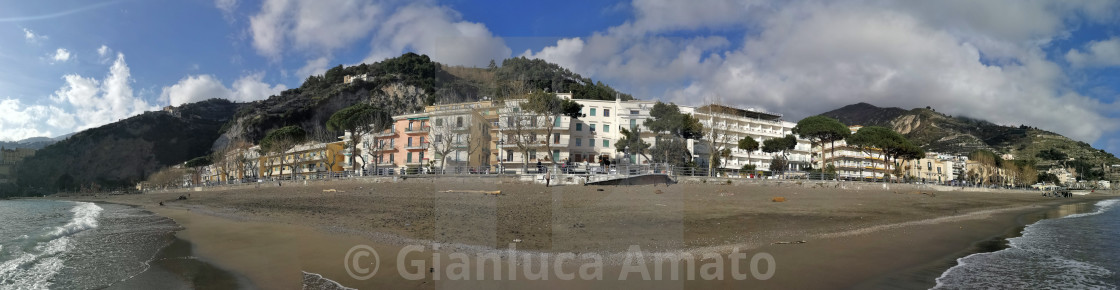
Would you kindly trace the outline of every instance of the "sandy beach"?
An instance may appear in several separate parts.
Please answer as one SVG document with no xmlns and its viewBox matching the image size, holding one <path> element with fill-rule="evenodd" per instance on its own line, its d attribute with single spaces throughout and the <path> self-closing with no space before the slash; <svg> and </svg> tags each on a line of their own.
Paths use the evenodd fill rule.
<svg viewBox="0 0 1120 290">
<path fill-rule="evenodd" d="M 812 182 L 724 183 L 721 179 L 706 183 L 645 186 L 572 186 L 552 187 L 495 179 L 412 179 L 396 182 L 374 179 L 241 186 L 203 190 L 92 197 L 71 197 L 75 199 L 132 204 L 171 218 L 185 228 L 176 235 L 194 245 L 194 253 L 216 265 L 248 277 L 258 289 L 299 289 L 305 273 L 314 273 L 348 287 L 363 289 L 504 288 L 683 289 L 747 287 L 767 289 L 933 287 L 935 278 L 961 256 L 996 246 L 1004 237 L 1016 235 L 1022 226 L 1054 212 L 1083 210 L 1095 200 L 1117 197 L 1100 193 L 1068 199 L 1054 199 L 1027 192 L 982 192 L 938 191 L 914 185 Z M 356 279 L 348 272 L 347 253 L 358 245 L 366 245 L 378 253 L 378 272 L 370 279 Z M 580 273 L 589 262 L 580 255 L 603 257 L 601 279 L 565 279 L 565 274 Z M 674 261 L 653 262 L 654 255 L 696 256 L 695 265 L 679 262 L 683 272 L 696 271 L 692 279 L 666 271 Z M 452 280 L 456 274 L 454 253 L 466 253 L 470 281 Z M 653 281 L 647 281 L 631 266 L 635 247 L 640 248 Z M 501 253 L 501 262 L 475 268 L 484 253 Z M 405 254 L 403 266 L 398 264 L 401 251 L 412 244 L 426 249 Z M 552 267 L 544 277 L 533 277 L 539 267 Z M 512 267 L 514 273 L 495 280 L 494 272 L 509 273 Z M 406 279 L 407 274 L 424 274 L 420 280 Z M 179 195 L 189 195 L 188 200 L 175 200 Z M 772 275 L 758 280 L 759 273 Z"/>
</svg>

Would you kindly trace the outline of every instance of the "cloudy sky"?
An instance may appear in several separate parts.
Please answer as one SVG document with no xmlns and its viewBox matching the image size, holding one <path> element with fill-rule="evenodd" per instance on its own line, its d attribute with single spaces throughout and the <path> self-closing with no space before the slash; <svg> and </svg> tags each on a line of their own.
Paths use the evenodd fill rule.
<svg viewBox="0 0 1120 290">
<path fill-rule="evenodd" d="M 409 51 L 426 54 L 443 63 L 484 67 L 490 60 L 521 56 L 545 59 L 645 99 L 657 99 L 692 105 L 712 100 L 783 113 L 790 121 L 858 102 L 907 108 L 931 106 L 940 112 L 981 118 L 1005 125 L 1025 124 L 1054 131 L 1120 154 L 1120 1 L 1108 0 L 783 1 L 729 0 L 535 1 L 503 0 L 486 1 L 210 0 L 3 1 L 0 12 L 0 141 L 59 135 L 103 125 L 156 108 L 218 97 L 239 101 L 257 100 L 298 85 L 310 74 L 320 74 L 333 65 L 373 62 Z"/>
</svg>

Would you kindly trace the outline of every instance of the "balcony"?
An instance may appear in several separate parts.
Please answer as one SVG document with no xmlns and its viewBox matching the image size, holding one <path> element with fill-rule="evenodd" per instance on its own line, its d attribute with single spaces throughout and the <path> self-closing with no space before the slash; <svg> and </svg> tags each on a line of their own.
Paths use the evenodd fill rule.
<svg viewBox="0 0 1120 290">
<path fill-rule="evenodd" d="M 413 134 L 426 133 L 430 132 L 430 126 L 423 126 L 425 127 L 417 128 L 408 128 L 404 131 L 408 134 Z"/>
<path fill-rule="evenodd" d="M 397 135 L 397 132 L 395 131 L 389 130 L 391 131 L 376 133 L 370 135 L 375 138 L 384 137 L 388 137 Z"/>
<path fill-rule="evenodd" d="M 421 143 L 409 145 L 406 146 L 405 149 L 410 150 L 423 149 L 427 149 L 430 144 L 429 142 L 423 142 L 425 143 Z"/>
<path fill-rule="evenodd" d="M 388 152 L 395 151 L 398 149 L 395 147 L 385 147 L 381 148 L 371 148 L 370 151 L 373 152 Z"/>
</svg>

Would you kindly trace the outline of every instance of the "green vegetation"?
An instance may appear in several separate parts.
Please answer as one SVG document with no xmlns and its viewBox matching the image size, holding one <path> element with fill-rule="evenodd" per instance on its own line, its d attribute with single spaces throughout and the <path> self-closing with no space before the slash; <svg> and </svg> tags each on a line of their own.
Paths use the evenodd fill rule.
<svg viewBox="0 0 1120 290">
<path fill-rule="evenodd" d="M 650 144 L 641 139 L 641 127 L 635 127 L 633 131 L 623 128 L 619 131 L 622 136 L 615 144 L 616 151 L 628 154 L 637 154 L 648 160 L 649 158 L 648 153 L 651 146 Z"/>
<path fill-rule="evenodd" d="M 822 160 L 824 156 L 823 144 L 827 142 L 831 145 L 833 156 L 835 151 L 835 141 L 843 140 L 851 134 L 847 126 L 835 119 L 822 115 L 818 115 L 805 118 L 798 122 L 796 126 L 792 129 L 793 133 L 811 141 L 814 147 L 818 145 L 822 146 Z M 835 155 L 832 162 L 835 164 Z"/>
<path fill-rule="evenodd" d="M 269 154 L 275 154 L 279 155 L 280 175 L 283 175 L 284 165 L 286 158 L 284 158 L 284 153 L 293 148 L 293 147 L 306 141 L 307 133 L 301 127 L 295 126 L 287 126 L 269 132 L 261 141 L 260 146 L 262 155 Z"/>
<path fill-rule="evenodd" d="M 161 169 L 180 164 L 195 157 L 209 155 L 212 146 L 219 137 L 219 129 L 230 120 L 241 105 L 220 98 L 179 106 L 174 114 L 163 112 L 149 112 L 120 121 L 80 132 L 62 141 L 45 147 L 23 161 L 15 171 L 19 186 L 9 191 L 13 194 L 37 195 L 54 193 L 60 190 L 74 190 L 82 188 L 100 188 L 108 190 L 122 190 L 130 188 Z"/>
<path fill-rule="evenodd" d="M 703 135 L 703 125 L 691 114 L 682 113 L 677 105 L 670 103 L 664 103 L 659 101 L 652 107 L 650 112 L 651 118 L 645 120 L 644 125 L 657 135 L 655 145 L 651 151 L 654 161 L 660 163 L 666 163 L 678 167 L 687 167 L 691 165 L 692 154 L 687 148 L 687 139 L 699 140 Z"/>
<path fill-rule="evenodd" d="M 353 166 L 352 170 L 358 170 L 355 158 L 360 155 L 358 145 L 366 134 L 383 131 L 391 127 L 393 123 L 392 116 L 378 108 L 365 103 L 360 103 L 335 112 L 326 123 L 327 129 L 331 131 L 346 131 L 350 133 L 350 138 L 349 143 L 351 150 L 350 162 Z M 262 148 L 264 143 L 262 139 Z"/>
<path fill-rule="evenodd" d="M 323 129 L 330 116 L 341 109 L 360 103 L 368 103 L 391 115 L 414 113 L 428 105 L 482 100 L 484 96 L 494 100 L 522 97 L 532 92 L 573 92 L 575 98 L 612 99 L 617 95 L 626 100 L 633 99 L 628 95 L 622 94 L 607 86 L 582 77 L 559 66 L 538 59 L 514 58 L 503 61 L 501 67 L 475 68 L 446 66 L 432 61 L 425 55 L 407 53 L 402 56 L 371 64 L 362 64 L 348 67 L 338 66 L 330 69 L 322 75 L 309 76 L 300 87 L 286 90 L 268 99 L 247 104 L 237 115 L 235 119 L 222 129 L 224 139 L 258 141 L 270 130 L 289 125 L 298 125 L 310 133 Z M 346 76 L 364 76 L 350 82 L 345 84 Z"/>
<path fill-rule="evenodd" d="M 792 150 L 796 147 L 797 143 L 796 137 L 791 134 L 781 138 L 774 138 L 768 139 L 763 142 L 762 151 L 768 153 L 780 153 L 772 159 L 770 169 L 773 172 L 783 172 L 786 170 L 788 163 L 787 159 L 788 151 Z"/>
<path fill-rule="evenodd" d="M 741 150 L 746 150 L 748 157 L 748 163 L 750 159 L 751 152 L 755 151 L 759 149 L 760 145 L 756 140 L 749 136 L 746 136 L 738 141 L 737 148 Z M 752 171 L 754 166 L 751 164 L 747 164 L 752 166 Z"/>
</svg>

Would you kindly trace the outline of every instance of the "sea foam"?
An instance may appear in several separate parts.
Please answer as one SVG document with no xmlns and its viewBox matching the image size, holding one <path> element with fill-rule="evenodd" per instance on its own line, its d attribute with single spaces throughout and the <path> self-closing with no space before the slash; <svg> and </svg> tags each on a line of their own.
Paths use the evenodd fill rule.
<svg viewBox="0 0 1120 290">
<path fill-rule="evenodd" d="M 103 209 L 95 204 L 86 202 L 81 202 L 70 211 L 74 213 L 73 218 L 65 225 L 55 228 L 52 232 L 48 234 L 48 238 L 55 238 L 72 235 L 85 230 L 95 228 L 98 226 L 98 218 Z"/>
</svg>

